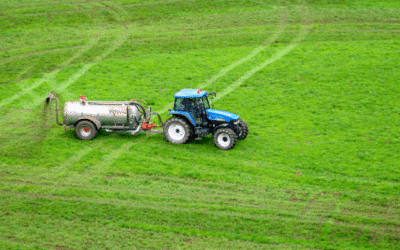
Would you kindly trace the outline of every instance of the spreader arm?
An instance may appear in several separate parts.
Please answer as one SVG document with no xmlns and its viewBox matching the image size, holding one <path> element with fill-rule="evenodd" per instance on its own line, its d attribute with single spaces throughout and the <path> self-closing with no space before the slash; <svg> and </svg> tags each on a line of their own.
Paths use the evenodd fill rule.
<svg viewBox="0 0 400 250">
<path fill-rule="evenodd" d="M 56 109 L 55 107 L 56 115 L 56 123 L 61 126 L 65 125 L 61 123 L 60 124 L 58 114 L 59 110 L 58 105 L 58 99 L 50 92 L 47 98 L 46 99 L 46 104 L 49 104 L 53 99 L 56 100 Z"/>
</svg>

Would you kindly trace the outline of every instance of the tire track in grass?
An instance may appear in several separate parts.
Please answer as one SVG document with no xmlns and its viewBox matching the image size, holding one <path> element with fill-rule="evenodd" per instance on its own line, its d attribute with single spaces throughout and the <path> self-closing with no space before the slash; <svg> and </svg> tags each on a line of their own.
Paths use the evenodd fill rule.
<svg viewBox="0 0 400 250">
<path fill-rule="evenodd" d="M 35 51 L 22 54 L 20 54 L 13 56 L 1 59 L 0 60 L 0 64 L 4 64 L 15 60 L 38 55 L 63 51 L 76 48 L 80 46 L 71 46 L 73 47 L 59 48 L 51 49 L 40 51 Z"/>
<path fill-rule="evenodd" d="M 170 248 L 175 249 L 182 249 L 182 245 L 187 247 L 183 249 L 204 249 L 204 245 L 207 241 L 211 242 L 212 238 L 206 235 L 203 239 L 190 235 L 186 236 L 164 232 L 158 233 L 148 230 L 121 228 L 112 220 L 107 224 L 96 221 L 75 219 L 77 220 L 71 220 L 53 215 L 17 212 L 11 211 L 8 216 L 9 220 L 6 221 L 5 227 L 10 227 L 14 220 L 17 225 L 30 220 L 37 230 L 35 235 L 49 235 L 54 234 L 58 236 L 68 232 L 68 235 L 80 235 L 79 242 L 75 242 L 77 238 L 67 237 L 61 240 L 50 238 L 43 238 L 40 242 L 40 246 L 53 248 L 55 244 L 61 244 L 70 247 L 64 249 L 81 249 L 79 244 L 86 244 L 87 241 L 92 241 L 91 245 L 84 245 L 96 249 L 114 249 L 116 241 L 119 243 L 117 249 L 162 249 L 168 249 L 164 245 L 160 245 L 159 237 L 163 238 L 162 243 L 171 239 L 163 239 L 167 235 L 174 238 Z M 213 243 L 212 248 L 208 243 L 206 249 L 266 249 L 266 245 L 262 248 L 248 241 L 235 240 L 230 243 L 230 247 L 226 247 L 227 241 L 216 241 L 220 244 Z M 29 228 L 25 228 L 19 232 L 17 228 L 11 227 L 11 229 L 6 235 L 7 240 L 21 241 L 24 242 L 24 238 L 15 237 L 15 235 L 25 235 L 29 234 Z M 146 240 L 139 248 L 137 244 L 132 248 L 131 244 L 124 244 L 120 241 L 121 237 L 131 240 L 145 238 Z M 38 238 L 27 238 L 30 244 L 38 244 Z M 287 249 L 288 244 L 283 242 L 284 246 L 279 248 L 272 248 L 269 244 L 267 249 Z M 100 227 L 105 230 L 97 230 L 96 235 L 88 229 Z M 158 247 L 152 247 L 151 242 L 158 238 Z M 293 249 L 306 249 L 298 244 L 296 248 L 293 248 L 297 245 L 291 245 Z M 203 244 L 199 245 L 194 242 L 190 243 L 189 238 L 193 241 L 203 241 Z M 187 245 L 176 244 L 183 240 L 190 244 Z M 103 241 L 107 237 L 107 244 Z M 176 242 L 177 237 L 182 238 Z M 139 232 L 145 232 L 150 231 L 145 234 Z M 59 250 L 65 248 L 55 248 Z"/>
<path fill-rule="evenodd" d="M 8 104 L 17 99 L 41 85 L 45 81 L 49 82 L 53 82 L 55 78 L 59 72 L 62 68 L 68 65 L 74 60 L 82 54 L 94 46 L 98 41 L 101 35 L 97 35 L 99 36 L 93 38 L 85 45 L 74 55 L 65 61 L 60 64 L 60 68 L 55 70 L 50 73 L 44 75 L 42 78 L 35 81 L 30 85 L 26 87 L 23 86 L 21 82 L 19 82 L 16 86 L 22 89 L 21 90 L 21 91 L 10 97 L 1 101 L 0 103 L 0 107 L 4 106 L 4 105 Z"/>
<path fill-rule="evenodd" d="M 267 65 L 271 64 L 280 59 L 286 55 L 291 51 L 304 39 L 308 32 L 307 30 L 308 26 L 302 26 L 302 30 L 300 32 L 299 36 L 296 37 L 289 46 L 287 46 L 280 50 L 271 57 L 259 65 L 255 67 L 248 71 L 232 84 L 220 92 L 214 100 L 216 101 L 224 97 L 241 85 L 242 83 L 251 77 L 257 72 L 261 70 L 267 66 Z"/>
<path fill-rule="evenodd" d="M 128 151 L 133 145 L 143 140 L 136 140 L 134 141 L 130 141 L 120 146 L 119 149 L 115 150 L 112 151 L 112 153 L 105 155 L 102 159 L 101 163 L 95 166 L 91 169 L 89 171 L 91 175 L 98 175 L 103 170 L 113 163 L 116 159 L 124 153 Z"/>
<path fill-rule="evenodd" d="M 59 85 L 55 86 L 56 92 L 61 92 L 65 93 L 65 89 L 75 82 L 90 69 L 93 65 L 102 60 L 106 57 L 113 52 L 125 42 L 127 38 L 130 34 L 129 30 L 128 32 L 122 32 L 116 39 L 108 49 L 102 54 L 96 57 L 92 63 L 86 64 L 77 72 L 68 79 Z M 53 170 L 52 172 L 58 172 L 72 165 L 77 162 L 93 150 L 101 146 L 104 141 L 96 143 L 95 147 L 88 148 L 81 151 L 76 155 L 68 161 Z M 117 157 L 119 156 L 118 151 L 111 155 L 111 157 L 106 157 L 105 162 L 113 161 Z M 43 102 L 41 97 L 34 100 L 33 104 L 37 104 Z M 129 145 L 128 149 L 133 145 Z M 99 36 L 97 40 L 101 37 Z"/>
<path fill-rule="evenodd" d="M 246 62 L 258 54 L 265 49 L 280 36 L 286 27 L 286 22 L 288 15 L 288 14 L 287 10 L 284 10 L 283 17 L 281 20 L 281 24 L 279 24 L 278 29 L 273 35 L 267 42 L 266 44 L 258 47 L 245 57 L 236 61 L 227 67 L 223 69 L 216 75 L 209 79 L 206 83 L 202 85 L 203 88 L 215 82 L 215 81 L 223 76 L 236 67 Z M 169 107 L 170 108 L 173 104 L 173 103 L 165 106 L 159 113 L 162 114 L 167 112 Z"/>
<path fill-rule="evenodd" d="M 311 10 L 308 6 L 307 2 L 303 2 L 304 4 L 299 11 L 303 12 L 303 22 L 306 24 L 301 26 L 302 27 L 298 36 L 292 41 L 290 45 L 280 50 L 271 57 L 258 66 L 255 67 L 248 71 L 232 84 L 230 85 L 221 92 L 219 94 L 214 100 L 216 101 L 222 98 L 234 90 L 238 87 L 245 81 L 256 73 L 264 68 L 268 65 L 273 63 L 283 57 L 291 51 L 306 37 L 309 32 L 308 27 L 312 24 L 313 16 Z"/>
<path fill-rule="evenodd" d="M 202 84 L 197 88 L 205 88 L 213 83 L 233 69 L 248 61 L 257 55 L 264 50 L 271 44 L 282 34 L 285 29 L 287 24 L 288 12 L 286 9 L 281 9 L 284 11 L 283 14 L 283 19 L 282 17 L 281 22 L 278 26 L 278 28 L 275 32 L 270 39 L 267 40 L 265 44 L 260 46 L 256 48 L 252 51 L 246 56 L 236 61 L 230 65 L 224 68 L 219 72 L 215 75 L 209 79 L 203 84 Z M 160 112 L 160 114 L 167 112 L 169 107 L 173 106 L 173 102 L 164 107 Z"/>
<path fill-rule="evenodd" d="M 68 79 L 65 81 L 55 86 L 55 91 L 59 92 L 60 93 L 64 91 L 68 87 L 72 84 L 74 83 L 83 75 L 94 65 L 105 58 L 110 54 L 113 52 L 124 43 L 130 34 L 129 30 L 128 32 L 121 32 L 120 34 L 107 50 L 102 54 L 96 57 L 92 63 L 85 64 L 84 66 Z M 42 101 L 42 99 L 38 100 L 35 100 L 36 103 Z"/>
<path fill-rule="evenodd" d="M 127 6 L 121 7 L 117 4 L 115 4 L 112 2 L 100 2 L 99 5 L 106 9 L 106 11 L 112 15 L 115 19 L 117 22 L 121 22 L 126 21 L 128 20 L 130 16 L 123 8 Z"/>
<path fill-rule="evenodd" d="M 114 189 L 114 191 L 107 192 L 103 189 L 78 188 L 74 186 L 67 187 L 63 186 L 46 185 L 31 183 L 11 183 L 7 185 L 7 181 L 4 186 L 0 188 L 0 195 L 4 196 L 8 196 L 12 199 L 18 199 L 23 197 L 36 198 L 53 198 L 61 200 L 70 201 L 80 200 L 92 203 L 141 208 L 169 211 L 173 211 L 177 209 L 181 211 L 195 212 L 210 211 L 216 215 L 226 215 L 234 217 L 239 217 L 251 219 L 264 219 L 270 216 L 277 215 L 276 220 L 292 223 L 301 218 L 300 228 L 304 224 L 315 223 L 314 234 L 307 239 L 314 241 L 324 240 L 321 238 L 315 239 L 314 235 L 318 235 L 321 227 L 326 225 L 325 220 L 332 217 L 332 213 L 320 213 L 324 211 L 317 208 L 317 213 L 301 215 L 299 204 L 287 200 L 284 209 L 278 204 L 262 207 L 253 204 L 254 200 L 248 200 L 246 203 L 240 202 L 240 206 L 234 203 L 226 202 L 229 198 L 222 196 L 226 199 L 220 199 L 221 195 L 210 197 L 206 200 L 204 199 L 207 195 L 197 199 L 193 197 L 186 197 L 189 192 L 179 196 L 174 196 L 173 191 L 164 195 L 160 193 L 155 196 L 151 193 L 150 195 L 142 195 L 138 189 L 129 190 L 129 193 L 123 192 L 119 189 Z M 339 231 L 349 226 L 359 228 L 363 228 L 367 231 L 371 231 L 378 236 L 391 235 L 385 233 L 380 230 L 380 223 L 385 223 L 384 219 L 371 224 L 366 225 L 361 222 L 348 224 L 344 223 L 328 228 L 324 235 L 333 233 Z M 353 213 L 352 218 L 360 218 Z M 278 206 L 280 209 L 278 214 L 276 211 Z M 327 200 L 322 200 L 323 203 L 327 204 Z M 267 201 L 272 200 L 268 196 Z M 302 234 L 296 237 L 302 237 Z"/>
<path fill-rule="evenodd" d="M 207 190 L 186 187 L 182 190 L 167 190 L 168 185 L 164 182 L 161 187 L 153 187 L 152 190 L 142 190 L 139 186 L 133 187 L 121 187 L 98 185 L 94 186 L 87 182 L 92 182 L 89 178 L 85 178 L 87 183 L 83 184 L 79 183 L 69 183 L 64 180 L 58 180 L 58 182 L 49 184 L 47 180 L 44 183 L 42 178 L 37 175 L 37 180 L 33 182 L 30 178 L 28 183 L 22 180 L 2 180 L 3 186 L 0 187 L 0 194 L 11 192 L 15 194 L 26 195 L 35 194 L 44 197 L 49 195 L 62 197 L 67 195 L 63 191 L 72 190 L 79 193 L 79 197 L 99 201 L 113 200 L 117 203 L 123 203 L 133 197 L 138 199 L 136 202 L 149 205 L 168 201 L 182 207 L 187 207 L 190 202 L 198 208 L 210 209 L 223 211 L 223 207 L 233 207 L 230 211 L 250 213 L 248 215 L 256 215 L 275 214 L 276 207 L 280 207 L 280 215 L 292 214 L 300 218 L 302 205 L 293 202 L 289 200 L 277 200 L 271 195 L 261 197 L 257 195 L 249 197 L 245 194 L 232 191 L 224 193 L 218 193 L 218 189 L 210 189 L 215 193 L 207 195 Z M 137 179 L 135 174 L 135 178 L 128 178 L 138 183 L 142 183 L 143 180 L 149 180 L 141 178 Z M 66 196 L 73 200 L 76 196 L 71 194 Z M 35 188 L 24 190 L 19 189 L 30 186 Z M 315 218 L 315 215 L 307 215 L 306 218 Z M 320 214 L 319 216 L 323 216 L 327 214 Z"/>
<path fill-rule="evenodd" d="M 89 174 L 89 176 L 98 175 L 103 170 L 110 165 L 120 156 L 124 153 L 128 151 L 133 145 L 143 141 L 143 139 L 137 138 L 136 140 L 125 143 L 121 145 L 119 149 L 111 151 L 112 153 L 104 155 L 101 160 L 99 164 L 93 166 L 87 171 L 85 175 L 80 174 L 78 175 L 72 175 L 68 178 L 75 180 L 78 176 L 78 178 L 87 178 Z M 54 173 L 58 173 L 67 168 L 71 166 L 80 160 L 94 150 L 100 147 L 108 139 L 100 141 L 95 145 L 84 150 L 80 152 L 70 160 L 51 171 Z"/>
<path fill-rule="evenodd" d="M 61 171 L 70 167 L 88 154 L 92 151 L 96 149 L 100 146 L 101 142 L 99 140 L 95 145 L 91 145 L 91 147 L 88 147 L 81 149 L 77 152 L 70 158 L 66 161 L 63 162 L 63 163 L 56 167 L 51 169 L 49 172 L 52 173 L 58 173 Z M 44 175 L 48 176 L 48 172 Z"/>
<path fill-rule="evenodd" d="M 78 79 L 85 73 L 97 62 L 104 59 L 108 55 L 111 53 L 121 45 L 122 45 L 130 33 L 126 32 L 122 32 L 107 50 L 102 54 L 97 56 L 94 60 L 94 62 L 85 65 L 77 72 L 68 79 L 55 87 L 56 92 L 61 93 L 59 92 L 66 93 L 65 89 L 73 83 Z M 8 99 L 8 103 L 27 93 L 29 94 L 33 92 L 28 92 L 43 83 L 46 79 L 50 79 L 50 84 L 51 82 L 54 87 L 55 83 L 54 79 L 59 70 L 56 70 L 45 77 L 41 79 L 33 86 L 31 86 L 21 93 L 15 95 L 12 99 Z M 101 35 L 98 35 L 84 48 L 79 51 L 81 52 L 76 54 L 71 58 L 62 64 L 66 65 L 72 61 L 86 51 L 93 47 L 97 42 L 100 39 Z M 42 104 L 45 97 L 43 96 L 39 96 L 33 100 L 26 106 L 32 106 L 32 107 Z M 14 116 L 11 112 L 8 116 Z M 84 155 L 82 153 L 82 158 Z"/>
<path fill-rule="evenodd" d="M 56 188 L 52 190 L 43 191 L 35 188 L 33 191 L 0 191 L 0 195 L 13 198 L 5 198 L 10 204 L 16 200 L 39 199 L 53 199 L 59 202 L 68 203 L 72 204 L 77 201 L 85 203 L 89 206 L 93 205 L 97 206 L 100 205 L 120 207 L 124 207 L 128 210 L 137 209 L 152 211 L 159 211 L 162 213 L 173 213 L 177 211 L 185 213 L 196 214 L 207 212 L 211 212 L 215 216 L 228 218 L 239 221 L 244 219 L 258 222 L 260 224 L 266 222 L 266 218 L 275 215 L 275 209 L 241 208 L 236 207 L 231 204 L 221 206 L 216 203 L 212 204 L 201 204 L 189 199 L 184 200 L 180 199 L 178 200 L 159 197 L 154 197 L 155 200 L 152 200 L 153 197 L 145 197 L 133 195 L 131 196 L 124 196 L 117 191 L 117 196 L 121 195 L 121 197 L 97 197 L 96 193 L 90 192 L 89 196 L 82 193 L 77 193 L 72 189 L 62 189 Z M 292 207 L 291 211 L 279 213 L 279 216 L 273 218 L 273 223 L 286 224 L 292 224 L 299 215 L 296 207 Z M 315 216 L 308 216 L 303 223 L 311 223 L 315 220 Z M 26 186 L 14 186 L 13 189 L 18 188 L 22 189 Z"/>
<path fill-rule="evenodd" d="M 93 66 L 93 65 L 102 60 L 115 50 L 122 45 L 130 34 L 130 30 L 126 32 L 122 32 L 105 52 L 95 58 L 93 62 L 85 65 L 73 75 L 68 79 L 55 87 L 55 91 L 59 93 L 65 93 L 65 89 L 75 82 Z M 88 50 L 95 45 L 101 36 L 99 34 L 90 44 L 90 46 L 86 46 L 86 48 L 81 50 L 82 51 L 62 64 L 65 66 L 83 53 Z M 89 150 L 85 150 L 70 161 L 56 169 L 55 171 L 60 170 L 78 161 L 88 153 L 91 151 Z M 16 99 L 31 90 L 43 83 L 46 79 L 50 78 L 48 76 L 43 78 L 33 86 L 27 89 L 23 93 L 19 93 L 19 95 L 14 96 L 12 100 L 9 100 L 9 102 Z M 35 106 L 43 102 L 44 97 L 40 96 L 33 100 L 30 104 L 31 106 Z M 51 76 L 50 80 L 53 86 L 55 86 L 54 79 L 59 70 L 57 70 L 49 74 Z M 100 142 L 97 147 L 101 145 Z"/>
</svg>

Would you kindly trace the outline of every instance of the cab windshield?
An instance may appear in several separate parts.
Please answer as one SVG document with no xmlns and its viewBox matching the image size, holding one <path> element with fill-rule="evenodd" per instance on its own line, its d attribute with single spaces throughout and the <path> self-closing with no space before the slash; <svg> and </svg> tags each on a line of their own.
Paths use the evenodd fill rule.
<svg viewBox="0 0 400 250">
<path fill-rule="evenodd" d="M 202 98 L 203 104 L 204 102 L 205 109 L 210 109 L 210 107 L 207 96 L 203 96 Z"/>
</svg>

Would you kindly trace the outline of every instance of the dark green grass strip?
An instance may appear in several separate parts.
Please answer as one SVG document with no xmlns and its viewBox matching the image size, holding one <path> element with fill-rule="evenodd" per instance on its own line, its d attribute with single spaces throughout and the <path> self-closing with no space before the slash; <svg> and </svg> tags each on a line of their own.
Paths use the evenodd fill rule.
<svg viewBox="0 0 400 250">
<path fill-rule="evenodd" d="M 0 239 L 0 249 L 5 250 L 44 250 L 47 248 L 43 248 L 36 245 L 30 246 L 32 245 L 27 245 L 19 243 L 14 242 L 10 242 L 5 240 Z"/>
<path fill-rule="evenodd" d="M 246 201 L 241 199 L 236 201 L 226 195 L 219 197 L 213 197 L 209 200 L 203 198 L 200 200 L 193 197 L 178 197 L 150 196 L 141 194 L 127 193 L 121 191 L 116 193 L 104 191 L 72 188 L 50 187 L 31 185 L 3 185 L 0 189 L 6 191 L 15 191 L 21 194 L 29 194 L 40 197 L 47 195 L 70 198 L 74 199 L 78 197 L 94 200 L 99 200 L 102 204 L 108 200 L 113 203 L 117 203 L 129 205 L 145 206 L 150 205 L 158 206 L 167 203 L 164 207 L 170 209 L 179 208 L 189 210 L 194 209 L 221 212 L 231 212 L 237 214 L 244 214 L 258 217 L 267 216 L 276 216 L 289 219 L 299 219 L 300 215 L 305 208 L 316 201 L 310 198 L 304 201 L 300 195 L 291 195 L 291 201 L 279 202 L 271 197 L 260 198 Z M 310 216 L 321 217 L 325 219 L 332 218 L 339 222 L 343 222 L 349 224 L 372 225 L 400 226 L 400 224 L 388 218 L 385 210 L 379 206 L 361 209 L 353 205 L 345 209 L 353 211 L 345 215 L 338 215 L 330 211 L 329 203 L 344 203 L 348 200 L 325 199 L 321 201 L 318 197 L 318 201 L 313 206 Z M 280 211 L 276 211 L 276 207 L 280 207 Z M 396 215 L 399 209 L 395 209 Z"/>
<path fill-rule="evenodd" d="M 258 218 L 248 218 L 244 216 L 234 216 L 227 214 L 211 214 L 206 211 L 183 211 L 178 209 L 172 210 L 165 210 L 161 208 L 143 207 L 133 207 L 117 204 L 102 204 L 81 200 L 63 200 L 55 198 L 42 198 L 18 197 L 2 194 L 3 203 L 2 207 L 3 211 L 21 212 L 31 214 L 50 215 L 61 220 L 79 220 L 85 223 L 101 223 L 105 226 L 109 224 L 116 224 L 122 227 L 129 227 L 166 232 L 170 231 L 190 235 L 221 237 L 233 239 L 239 239 L 262 243 L 278 243 L 282 242 L 321 247 L 328 247 L 332 244 L 321 241 L 315 242 L 312 237 L 319 232 L 323 222 L 309 223 L 299 223 L 295 220 L 267 216 Z M 357 234 L 361 229 L 357 226 L 347 225 L 349 226 L 338 226 L 338 231 L 342 232 L 349 231 L 341 240 L 341 246 L 357 247 Z M 363 229 L 362 244 L 368 246 L 369 233 L 379 235 L 382 244 L 391 244 L 396 241 L 393 237 L 377 233 L 378 228 L 373 229 Z M 296 237 L 291 236 L 295 228 L 299 228 L 296 233 Z"/>
<path fill-rule="evenodd" d="M 77 220 L 59 220 L 52 216 L 7 212 L 4 216 L 0 218 L 5 228 L 0 230 L 7 230 L 2 234 L 10 241 L 33 245 L 40 239 L 40 246 L 48 248 L 67 248 L 78 249 L 82 248 L 89 249 L 160 249 L 170 248 L 211 249 L 215 248 L 234 249 L 241 249 L 245 248 L 258 249 L 271 249 L 294 248 L 293 244 L 267 245 L 249 241 L 231 240 L 225 238 L 221 238 L 188 236 L 171 232 L 162 233 L 150 230 L 145 230 L 130 228 L 123 228 L 117 224 L 90 223 Z M 29 231 L 34 231 L 35 235 L 30 234 Z M 45 237 L 48 235 L 52 235 L 52 237 Z"/>
</svg>

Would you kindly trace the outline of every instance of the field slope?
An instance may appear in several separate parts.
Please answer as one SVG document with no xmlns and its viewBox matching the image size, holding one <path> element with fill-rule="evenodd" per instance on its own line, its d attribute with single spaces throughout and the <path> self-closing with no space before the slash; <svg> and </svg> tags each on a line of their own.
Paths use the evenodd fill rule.
<svg viewBox="0 0 400 250">
<path fill-rule="evenodd" d="M 400 249 L 400 70 L 400 2 L 396 0 L 155 0 L 119 0 L 2 0 L 0 7 L 0 249 Z M 92 141 L 80 141 L 72 130 L 65 131 L 55 124 L 54 106 L 45 106 L 44 99 L 52 90 L 61 102 L 76 100 L 83 94 L 90 100 L 117 100 L 144 99 L 165 118 L 175 93 L 184 88 L 202 88 L 208 91 L 216 91 L 215 108 L 239 114 L 250 126 L 249 138 L 238 142 L 234 149 L 225 152 L 215 147 L 211 136 L 183 145 L 168 144 L 162 135 L 122 135 L 102 132 Z"/>
</svg>

